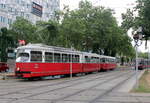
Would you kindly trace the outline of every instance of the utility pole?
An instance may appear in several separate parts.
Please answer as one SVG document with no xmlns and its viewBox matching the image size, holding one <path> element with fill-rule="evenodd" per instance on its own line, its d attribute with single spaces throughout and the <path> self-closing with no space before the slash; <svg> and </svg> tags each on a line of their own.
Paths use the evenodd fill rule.
<svg viewBox="0 0 150 103">
<path fill-rule="evenodd" d="M 136 66 L 135 65 L 136 68 L 135 73 L 136 81 L 135 88 L 138 88 L 139 83 L 138 82 L 138 46 L 139 46 L 143 43 L 141 41 L 143 37 L 141 33 L 142 30 L 141 29 L 140 27 L 136 34 L 134 34 L 133 38 L 135 42 L 136 58 L 136 64 L 135 62 Z"/>
<path fill-rule="evenodd" d="M 71 49 L 70 62 L 70 79 L 72 79 L 72 63 L 73 61 L 72 56 L 73 58 L 72 51 L 72 47 L 71 45 Z"/>
</svg>

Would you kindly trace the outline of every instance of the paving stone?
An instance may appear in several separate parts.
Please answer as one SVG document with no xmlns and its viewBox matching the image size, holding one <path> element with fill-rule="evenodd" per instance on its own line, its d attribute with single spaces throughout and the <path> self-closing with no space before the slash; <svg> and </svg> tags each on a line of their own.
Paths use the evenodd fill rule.
<svg viewBox="0 0 150 103">
<path fill-rule="evenodd" d="M 93 99 L 94 99 L 101 94 L 102 94 L 106 91 L 101 91 L 87 90 L 89 91 L 85 91 L 78 94 L 70 97 L 64 100 L 70 100 L 75 101 L 73 100 L 77 101 L 81 101 L 79 100 L 84 101 L 89 101 Z"/>
<path fill-rule="evenodd" d="M 10 102 L 11 103 L 53 103 L 51 101 L 45 100 L 33 100 L 25 99 L 21 99 L 23 100 L 18 100 Z"/>
<path fill-rule="evenodd" d="M 0 96 L 0 98 L 7 99 L 17 99 L 21 98 L 32 95 L 30 94 L 23 94 L 16 93 L 12 94 L 9 94 L 4 96 Z"/>
<path fill-rule="evenodd" d="M 136 99 L 138 98 L 132 97 L 104 97 L 100 99 L 95 100 L 98 101 L 111 102 L 116 102 L 117 103 L 124 102 L 127 103 L 125 102 L 130 103 L 136 103 L 140 101 Z"/>
<path fill-rule="evenodd" d="M 0 103 L 10 103 L 12 100 L 13 99 L 0 99 Z"/>
</svg>

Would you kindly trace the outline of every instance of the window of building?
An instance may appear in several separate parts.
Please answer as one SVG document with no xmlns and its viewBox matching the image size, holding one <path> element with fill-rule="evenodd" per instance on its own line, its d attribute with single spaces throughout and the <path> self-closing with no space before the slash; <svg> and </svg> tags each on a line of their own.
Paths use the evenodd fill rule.
<svg viewBox="0 0 150 103">
<path fill-rule="evenodd" d="M 40 51 L 31 51 L 31 62 L 42 62 L 42 52 Z"/>
<path fill-rule="evenodd" d="M 17 2 L 19 5 L 20 1 L 21 0 L 16 0 L 16 4 Z"/>
<path fill-rule="evenodd" d="M 46 2 L 46 7 L 49 8 L 49 4 L 47 3 Z"/>
<path fill-rule="evenodd" d="M 53 53 L 47 52 L 45 52 L 45 62 L 53 62 Z"/>
<path fill-rule="evenodd" d="M 12 20 L 10 19 L 9 18 L 7 23 L 10 24 L 12 23 Z"/>
<path fill-rule="evenodd" d="M 0 4 L 0 8 L 4 9 L 5 7 L 6 9 L 6 4 Z"/>
<path fill-rule="evenodd" d="M 12 12 L 14 10 L 10 7 L 8 7 L 8 12 Z"/>
<path fill-rule="evenodd" d="M 25 2 L 23 1 L 21 1 L 21 5 L 24 6 L 25 6 Z"/>
<path fill-rule="evenodd" d="M 21 16 L 24 16 L 24 12 L 21 12 Z"/>
<path fill-rule="evenodd" d="M 30 8 L 30 4 L 25 5 L 28 7 L 26 8 Z"/>
<path fill-rule="evenodd" d="M 1 22 L 6 23 L 7 23 L 6 20 L 6 18 L 2 16 L 1 18 Z"/>
<path fill-rule="evenodd" d="M 0 16 L 0 22 L 2 22 L 2 16 Z"/>
<path fill-rule="evenodd" d="M 16 8 L 14 12 L 16 16 L 17 14 L 18 16 L 18 12 Z"/>
<path fill-rule="evenodd" d="M 26 17 L 29 18 L 30 17 L 29 14 L 26 14 Z"/>
</svg>

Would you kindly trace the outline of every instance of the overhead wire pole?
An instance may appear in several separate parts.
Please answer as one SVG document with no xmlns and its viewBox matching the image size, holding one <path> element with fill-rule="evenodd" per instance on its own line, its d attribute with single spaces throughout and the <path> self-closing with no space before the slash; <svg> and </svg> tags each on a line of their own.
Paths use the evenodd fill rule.
<svg viewBox="0 0 150 103">
<path fill-rule="evenodd" d="M 136 64 L 135 62 L 136 66 L 135 66 L 136 68 L 135 72 L 136 70 L 135 74 L 136 80 L 135 88 L 138 88 L 139 85 L 138 80 L 138 45 L 139 47 L 142 43 L 142 41 L 141 41 L 143 37 L 142 34 L 142 28 L 140 27 L 137 31 L 136 35 L 135 33 L 133 37 L 133 38 L 135 42 L 136 56 Z"/>
<path fill-rule="evenodd" d="M 136 83 L 135 88 L 138 88 L 138 83 L 139 85 L 138 80 L 138 46 L 139 45 L 135 44 L 136 52 L 136 75 L 135 73 L 136 77 Z"/>
<path fill-rule="evenodd" d="M 71 53 L 70 60 L 70 79 L 72 79 L 72 59 L 73 61 L 72 57 L 73 57 L 72 53 Z M 71 47 L 71 52 L 72 52 L 72 45 Z"/>
</svg>

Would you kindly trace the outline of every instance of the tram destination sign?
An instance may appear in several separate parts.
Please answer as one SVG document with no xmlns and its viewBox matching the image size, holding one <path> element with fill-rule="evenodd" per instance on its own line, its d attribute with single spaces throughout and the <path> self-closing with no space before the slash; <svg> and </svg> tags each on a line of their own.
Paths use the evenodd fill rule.
<svg viewBox="0 0 150 103">
<path fill-rule="evenodd" d="M 40 5 L 34 2 L 32 2 L 32 8 L 31 13 L 37 16 L 42 17 L 42 15 L 43 7 Z"/>
</svg>

